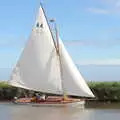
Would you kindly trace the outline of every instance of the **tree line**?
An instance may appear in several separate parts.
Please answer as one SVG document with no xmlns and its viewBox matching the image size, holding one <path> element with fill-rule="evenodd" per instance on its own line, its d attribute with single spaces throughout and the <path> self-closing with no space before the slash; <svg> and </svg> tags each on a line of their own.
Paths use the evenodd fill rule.
<svg viewBox="0 0 120 120">
<path fill-rule="evenodd" d="M 88 84 L 90 88 L 94 94 L 95 95 L 95 99 L 92 99 L 96 101 L 100 101 L 107 102 L 105 101 L 116 102 L 120 102 L 120 82 L 88 82 Z M 4 82 L 1 82 L 0 85 L 0 98 L 1 102 L 3 100 L 12 100 L 15 96 L 20 97 L 24 97 L 26 95 L 32 96 L 35 92 L 36 91 L 31 91 L 19 88 L 13 87 Z"/>
</svg>

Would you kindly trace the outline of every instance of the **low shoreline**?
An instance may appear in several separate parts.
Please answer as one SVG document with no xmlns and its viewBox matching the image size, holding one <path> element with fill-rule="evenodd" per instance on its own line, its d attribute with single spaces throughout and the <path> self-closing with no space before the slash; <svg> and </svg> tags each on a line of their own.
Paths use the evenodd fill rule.
<svg viewBox="0 0 120 120">
<path fill-rule="evenodd" d="M 120 109 L 120 102 L 105 102 L 101 101 L 103 102 L 95 101 L 88 101 L 90 102 L 86 102 L 85 107 L 87 108 L 91 108 L 98 109 L 96 108 L 103 109 Z"/>
<path fill-rule="evenodd" d="M 3 101 L 0 101 L 0 103 L 11 103 L 13 101 L 7 100 Z"/>
<path fill-rule="evenodd" d="M 120 82 L 88 82 L 88 84 L 90 88 L 94 94 L 96 98 L 94 99 L 88 99 L 87 102 L 92 103 L 98 102 L 101 103 L 119 103 L 120 101 Z M 20 97 L 24 97 L 26 95 L 32 95 L 36 92 L 32 91 L 26 90 L 25 89 L 17 88 L 10 86 L 6 83 L 4 82 L 0 82 L 0 102 L 5 101 L 5 102 L 7 101 L 11 101 L 15 96 Z M 75 97 L 78 98 L 80 97 Z"/>
<path fill-rule="evenodd" d="M 91 101 L 87 101 L 85 105 L 85 108 L 88 109 L 120 109 L 120 102 L 101 102 L 95 101 L 97 102 L 93 101 L 95 102 Z M 12 101 L 8 100 L 2 100 L 4 101 L 0 101 L 0 105 L 14 105 Z"/>
</svg>

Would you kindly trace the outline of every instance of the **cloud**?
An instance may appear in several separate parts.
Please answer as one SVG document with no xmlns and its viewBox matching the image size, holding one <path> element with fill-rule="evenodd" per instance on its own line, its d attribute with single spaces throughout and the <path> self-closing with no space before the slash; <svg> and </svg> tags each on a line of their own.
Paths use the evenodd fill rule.
<svg viewBox="0 0 120 120">
<path fill-rule="evenodd" d="M 9 49 L 18 48 L 24 47 L 25 43 L 26 45 L 27 38 L 23 36 L 20 36 L 9 33 L 3 34 L 5 33 L 2 34 L 1 32 L 0 37 L 0 50 L 3 49 L 7 49 L 5 48 Z"/>
<path fill-rule="evenodd" d="M 113 40 L 74 40 L 64 41 L 65 44 L 71 46 L 69 45 L 76 46 L 91 46 L 95 47 L 104 48 L 109 47 L 120 46 L 120 39 L 115 39 Z"/>
<path fill-rule="evenodd" d="M 101 45 L 99 41 L 93 40 L 70 40 L 68 41 L 64 41 L 64 44 L 70 46 L 93 46 L 100 47 Z"/>
<path fill-rule="evenodd" d="M 120 13 L 120 0 L 102 0 L 98 1 L 100 6 L 102 7 L 91 7 L 87 8 L 87 12 L 88 11 L 92 13 L 101 14 L 105 14 L 103 15 L 107 14 L 111 14 Z"/>
<path fill-rule="evenodd" d="M 79 40 L 68 40 L 70 41 L 67 40 L 63 42 L 65 43 L 63 44 L 70 45 L 83 45 L 85 43 L 83 41 Z"/>
<path fill-rule="evenodd" d="M 92 13 L 103 14 L 109 14 L 109 11 L 104 9 L 98 8 L 89 8 L 86 10 Z"/>
<path fill-rule="evenodd" d="M 0 40 L 0 48 L 10 48 L 23 47 L 24 46 L 26 42 L 25 38 L 12 38 L 14 39 L 9 39 L 3 40 L 5 39 Z"/>
<path fill-rule="evenodd" d="M 103 3 L 109 5 L 116 7 L 119 7 L 120 5 L 120 0 L 102 0 Z"/>
<path fill-rule="evenodd" d="M 88 60 L 80 60 L 75 63 L 78 65 L 120 65 L 120 59 L 100 59 L 102 60 L 98 59 L 99 60 L 93 59 L 88 59 L 90 60 L 86 59 Z"/>
<path fill-rule="evenodd" d="M 117 4 L 116 2 L 116 7 L 120 7 L 120 0 L 118 0 Z"/>
</svg>

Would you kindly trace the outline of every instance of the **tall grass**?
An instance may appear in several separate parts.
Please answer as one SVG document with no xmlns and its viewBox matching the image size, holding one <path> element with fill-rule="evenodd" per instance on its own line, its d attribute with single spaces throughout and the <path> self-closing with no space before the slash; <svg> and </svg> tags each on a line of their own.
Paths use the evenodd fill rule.
<svg viewBox="0 0 120 120">
<path fill-rule="evenodd" d="M 102 101 L 120 101 L 120 82 L 89 82 L 88 84 L 91 89 L 95 95 L 97 99 L 97 100 Z"/>
<path fill-rule="evenodd" d="M 120 82 L 88 82 L 88 84 L 91 89 L 96 97 L 96 100 L 101 101 L 113 101 L 120 102 Z M 13 87 L 4 82 L 0 82 L 0 100 L 10 100 L 15 96 L 23 96 L 26 92 L 26 94 L 30 94 L 32 92 L 30 91 L 18 88 Z"/>
<path fill-rule="evenodd" d="M 0 82 L 0 100 L 9 100 L 13 99 L 13 97 L 17 95 L 18 91 L 17 88 L 15 88 L 9 85 L 5 82 Z"/>
<path fill-rule="evenodd" d="M 8 82 L 0 82 L 0 88 L 11 88 L 11 86 L 6 83 Z"/>
</svg>

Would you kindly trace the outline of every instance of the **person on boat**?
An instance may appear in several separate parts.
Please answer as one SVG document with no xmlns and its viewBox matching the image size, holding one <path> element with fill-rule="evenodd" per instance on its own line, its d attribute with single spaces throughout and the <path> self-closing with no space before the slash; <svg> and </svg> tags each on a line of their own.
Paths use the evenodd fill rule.
<svg viewBox="0 0 120 120">
<path fill-rule="evenodd" d="M 44 93 L 40 98 L 41 100 L 45 101 L 46 99 L 46 95 Z"/>
<path fill-rule="evenodd" d="M 15 96 L 14 99 L 15 100 L 19 99 Z"/>
<path fill-rule="evenodd" d="M 36 100 L 38 103 L 41 99 L 40 95 L 37 93 L 36 96 Z"/>
<path fill-rule="evenodd" d="M 42 102 L 46 101 L 47 97 L 45 94 L 42 94 L 42 95 L 38 97 L 38 101 L 41 102 Z"/>
<path fill-rule="evenodd" d="M 13 99 L 13 102 L 16 102 L 18 99 L 19 98 L 15 96 Z"/>
<path fill-rule="evenodd" d="M 31 99 L 31 102 L 37 102 L 37 98 L 35 93 Z"/>
</svg>

